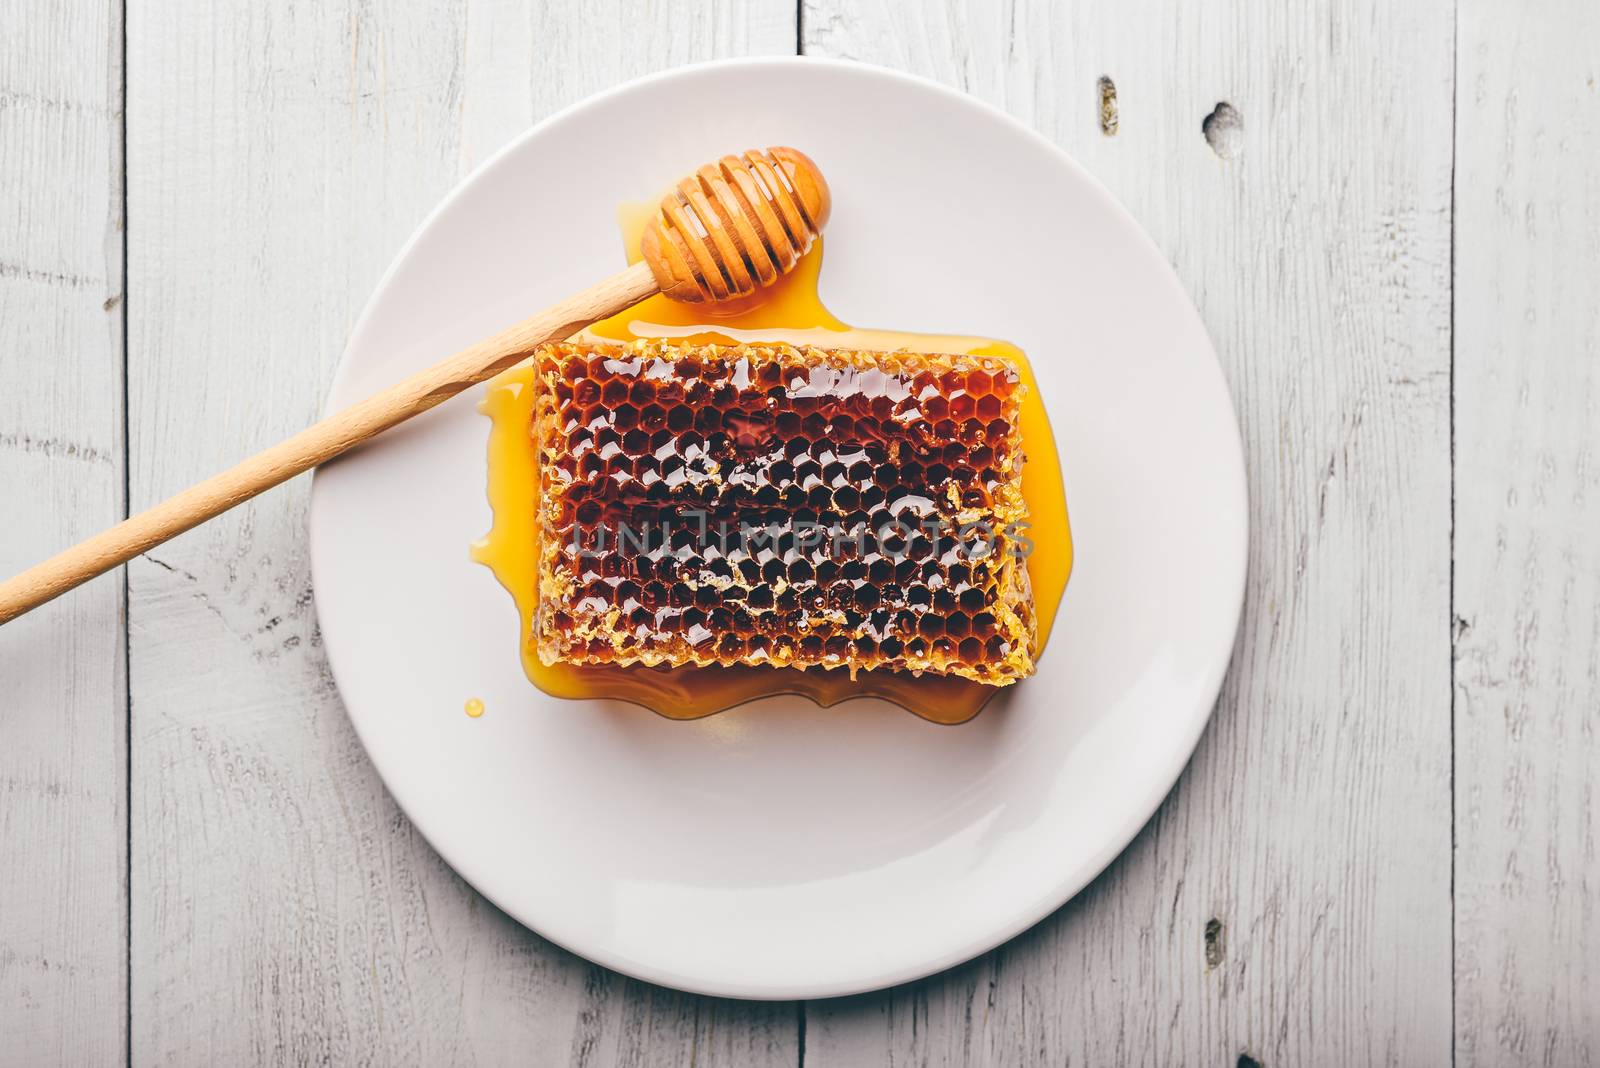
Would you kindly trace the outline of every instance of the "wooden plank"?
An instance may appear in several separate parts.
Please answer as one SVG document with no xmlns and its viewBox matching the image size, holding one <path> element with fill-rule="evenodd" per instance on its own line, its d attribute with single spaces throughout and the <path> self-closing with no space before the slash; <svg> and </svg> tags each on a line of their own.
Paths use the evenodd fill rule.
<svg viewBox="0 0 1600 1068">
<path fill-rule="evenodd" d="M 709 1002 L 630 983 L 552 947 L 491 908 L 445 867 L 389 799 L 347 723 L 319 643 L 306 552 L 307 485 L 280 489 L 153 553 L 131 566 L 133 1054 L 140 1063 L 495 1063 L 789 1063 L 795 1056 L 794 1008 Z M 338 352 L 372 286 L 414 225 L 469 168 L 532 120 L 611 82 L 692 58 L 794 48 L 793 4 L 734 0 L 687 9 L 638 1 L 591 8 L 471 0 L 346 7 L 225 2 L 197 6 L 130 0 L 129 24 L 131 272 L 142 298 L 130 335 L 131 495 L 138 507 L 308 423 L 319 411 Z"/>
<path fill-rule="evenodd" d="M 1242 423 L 1250 475 L 1252 570 L 1236 657 L 1214 720 L 1174 794 L 1128 851 L 1088 892 L 1026 936 L 955 972 L 888 993 L 810 1007 L 806 1063 L 1442 1064 L 1451 1049 L 1449 614 L 1449 406 L 1452 15 L 1450 0 L 1409 4 L 1348 0 L 1313 18 L 1234 0 L 1182 9 L 1156 3 L 939 0 L 885 6 L 857 0 L 804 0 L 804 51 L 876 61 L 948 82 L 1001 106 L 1044 132 L 1102 178 L 1149 230 L 1195 298 L 1220 352 Z M 1116 133 L 1102 133 L 1102 75 L 1116 86 Z"/>
<path fill-rule="evenodd" d="M 120 4 L 103 0 L 43 0 L 0 6 L 0 516 L 0 574 L 11 574 L 121 518 L 124 486 Z M 126 953 L 125 852 L 126 720 L 122 576 L 118 572 L 4 627 L 0 644 L 0 1064 L 117 1063 L 125 1057 Z"/>
<path fill-rule="evenodd" d="M 1457 826 L 1456 911 L 1457 1054 L 1459 1064 L 1593 1064 L 1600 1060 L 1600 853 L 1594 808 L 1600 741 L 1596 736 L 1600 657 L 1600 313 L 1594 298 L 1600 252 L 1600 9 L 1584 1 L 1520 6 L 1466 0 L 1460 9 L 1456 267 L 1456 363 L 1455 694 Z"/>
</svg>

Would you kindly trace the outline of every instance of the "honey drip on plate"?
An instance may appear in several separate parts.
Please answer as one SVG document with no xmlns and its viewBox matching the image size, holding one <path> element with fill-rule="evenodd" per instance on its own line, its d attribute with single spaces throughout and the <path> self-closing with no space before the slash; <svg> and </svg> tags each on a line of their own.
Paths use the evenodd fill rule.
<svg viewBox="0 0 1600 1068">
<path fill-rule="evenodd" d="M 627 700 L 671 718 L 693 719 L 762 697 L 798 693 L 825 707 L 857 696 L 887 699 L 932 722 L 957 723 L 970 719 L 999 688 L 956 677 L 867 670 L 852 680 L 846 670 L 740 667 L 663 668 L 542 664 L 528 636 L 537 601 L 536 514 L 539 471 L 529 431 L 533 400 L 534 369 L 524 363 L 491 381 L 480 409 L 491 418 L 488 495 L 495 519 L 490 533 L 473 547 L 473 560 L 488 566 L 514 599 L 519 610 L 521 659 L 527 676 L 544 692 L 560 698 Z M 1025 453 L 1023 492 L 1030 512 L 1026 535 L 1035 547 L 1027 560 L 1038 623 L 1036 656 L 1044 647 L 1072 567 L 1073 553 L 1057 449 L 1027 356 L 1012 344 L 988 338 L 853 328 L 834 317 L 820 301 L 817 286 L 823 255 L 820 238 L 789 274 L 750 297 L 718 304 L 691 305 L 656 296 L 587 329 L 579 338 L 619 341 L 668 338 L 695 344 L 768 342 L 883 351 L 902 350 L 996 356 L 1017 366 L 1026 389 L 1020 416 Z M 638 260 L 638 239 L 653 204 L 625 207 L 621 218 L 630 261 Z"/>
</svg>

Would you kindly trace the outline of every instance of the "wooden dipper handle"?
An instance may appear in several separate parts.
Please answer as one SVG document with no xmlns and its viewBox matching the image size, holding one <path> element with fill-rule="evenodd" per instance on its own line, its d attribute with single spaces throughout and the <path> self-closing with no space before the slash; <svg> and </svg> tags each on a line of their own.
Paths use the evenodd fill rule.
<svg viewBox="0 0 1600 1068">
<path fill-rule="evenodd" d="M 543 343 L 561 340 L 660 291 L 677 299 L 717 300 L 746 295 L 792 268 L 826 222 L 830 201 L 826 184 L 812 160 L 791 148 L 774 148 L 762 153 L 752 151 L 702 168 L 667 197 L 642 238 L 643 261 L 383 391 L 333 415 L 217 475 L 211 477 L 0 584 L 0 625 L 277 484 L 325 461 L 529 357 Z"/>
</svg>

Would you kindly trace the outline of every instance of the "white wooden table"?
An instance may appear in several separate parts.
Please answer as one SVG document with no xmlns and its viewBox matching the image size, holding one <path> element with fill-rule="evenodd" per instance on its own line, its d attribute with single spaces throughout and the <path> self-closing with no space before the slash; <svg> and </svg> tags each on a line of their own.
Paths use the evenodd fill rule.
<svg viewBox="0 0 1600 1068">
<path fill-rule="evenodd" d="M 1600 1060 L 1600 707 L 1600 7 L 1590 0 L 1363 0 L 1160 4 L 1139 0 L 680 0 L 418 0 L 344 4 L 238 0 L 7 0 L 0 14 L 0 565 L 7 574 L 312 420 L 354 317 L 404 237 L 461 175 L 536 119 L 623 78 L 706 57 L 803 51 L 913 70 L 1003 106 L 1063 146 L 1110 186 L 1154 236 L 1196 299 L 1231 381 L 1250 465 L 1253 561 L 1243 628 L 1217 713 L 1180 785 L 1126 854 L 1079 898 L 1023 937 L 955 971 L 878 995 L 812 1004 L 737 1003 L 692 997 L 627 980 L 558 950 L 496 911 L 446 868 L 393 805 L 348 726 L 319 644 L 305 546 L 307 484 L 275 491 L 0 632 L 0 1063 L 1022 1064 L 1592 1064 Z M 1115 81 L 1117 131 L 1102 131 L 1100 77 Z"/>
</svg>

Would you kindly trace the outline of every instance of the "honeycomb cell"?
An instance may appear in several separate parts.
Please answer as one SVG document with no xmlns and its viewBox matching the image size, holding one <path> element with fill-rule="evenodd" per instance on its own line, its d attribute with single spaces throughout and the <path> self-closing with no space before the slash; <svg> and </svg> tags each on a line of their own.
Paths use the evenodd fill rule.
<svg viewBox="0 0 1600 1068">
<path fill-rule="evenodd" d="M 640 341 L 629 345 L 565 343 L 539 349 L 532 439 L 540 469 L 538 606 L 530 639 L 543 661 L 659 667 L 748 664 L 787 668 L 931 672 L 1003 685 L 1031 673 L 1034 624 L 1031 595 L 1014 533 L 1027 518 L 1021 495 L 1020 382 L 1014 368 L 994 358 L 798 348 L 783 345 L 697 346 Z M 976 524 L 990 531 L 981 546 L 968 533 Z"/>
</svg>

